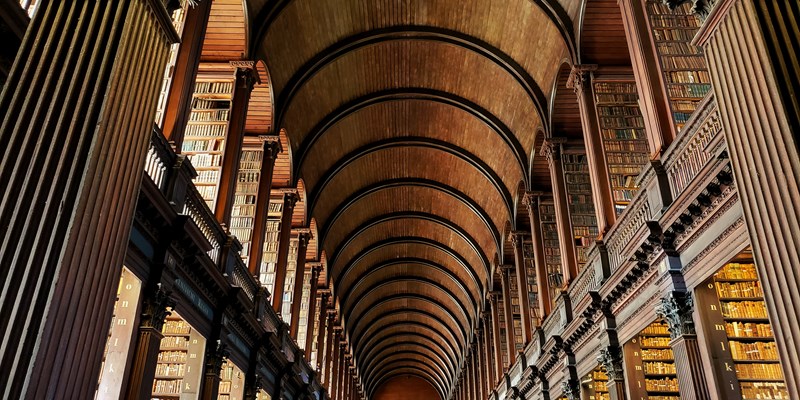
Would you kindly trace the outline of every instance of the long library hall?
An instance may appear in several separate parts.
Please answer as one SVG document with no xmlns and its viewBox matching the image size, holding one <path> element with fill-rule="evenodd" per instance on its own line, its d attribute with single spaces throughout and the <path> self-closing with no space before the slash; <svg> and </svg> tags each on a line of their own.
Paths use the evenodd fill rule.
<svg viewBox="0 0 800 400">
<path fill-rule="evenodd" d="M 800 4 L 795 0 L 239 0 L 0 0 L 0 315 L 0 399 L 271 400 L 800 400 Z"/>
</svg>

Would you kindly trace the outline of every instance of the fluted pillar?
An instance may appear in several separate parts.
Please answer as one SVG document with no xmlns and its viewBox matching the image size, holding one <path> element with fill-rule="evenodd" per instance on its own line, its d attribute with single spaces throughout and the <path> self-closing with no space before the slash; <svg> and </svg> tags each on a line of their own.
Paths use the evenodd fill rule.
<svg viewBox="0 0 800 400">
<path fill-rule="evenodd" d="M 614 344 L 601 349 L 598 358 L 598 362 L 604 367 L 608 379 L 606 384 L 609 392 L 609 396 L 611 400 L 626 400 L 625 384 L 622 360 L 622 351 L 619 345 Z"/>
<path fill-rule="evenodd" d="M 300 313 L 302 302 L 302 293 L 305 280 L 306 262 L 306 255 L 308 243 L 311 238 L 310 230 L 302 230 L 298 236 L 298 249 L 295 270 L 295 275 L 292 299 L 291 311 L 290 334 L 296 341 L 299 330 Z M 311 319 L 310 313 L 307 319 Z"/>
<path fill-rule="evenodd" d="M 530 221 L 531 229 L 531 234 L 535 265 L 537 274 L 538 304 L 534 305 L 538 308 L 540 321 L 542 321 L 550 314 L 552 307 L 552 302 L 550 290 L 548 282 L 548 274 L 544 246 L 544 240 L 541 229 L 540 206 L 541 192 L 527 192 L 523 198 L 523 203 L 527 209 Z"/>
<path fill-rule="evenodd" d="M 800 144 L 800 104 L 797 98 L 800 89 L 797 47 L 800 35 L 800 11 L 795 0 L 718 0 L 714 2 L 696 2 L 695 6 L 706 19 L 696 39 L 697 44 L 703 47 L 719 109 L 728 150 L 761 284 L 790 398 L 800 398 L 800 337 L 797 333 L 800 322 L 800 267 Z"/>
<path fill-rule="evenodd" d="M 597 65 L 577 65 L 572 68 L 568 81 L 567 86 L 573 89 L 577 96 L 582 128 L 586 151 L 591 187 L 598 227 L 601 236 L 607 232 L 614 224 L 616 220 L 616 213 L 606 158 L 602 140 L 592 87 L 592 82 L 591 72 L 597 69 Z"/>
<path fill-rule="evenodd" d="M 541 150 L 542 154 L 547 158 L 549 166 L 554 201 L 555 213 L 555 217 L 559 240 L 560 253 L 565 285 L 577 277 L 578 272 L 577 267 L 577 256 L 567 194 L 562 161 L 562 145 L 566 139 L 563 138 L 553 138 L 545 140 Z"/>
<path fill-rule="evenodd" d="M 274 286 L 272 296 L 272 300 L 273 308 L 278 315 L 281 315 L 286 274 L 287 270 L 288 258 L 291 236 L 291 225 L 294 208 L 299 199 L 299 197 L 296 191 L 288 191 L 284 193 L 277 257 L 276 265 Z"/>
<path fill-rule="evenodd" d="M 508 365 L 504 366 L 504 370 L 515 363 L 517 354 L 513 323 L 512 300 L 512 296 L 510 288 L 509 276 L 510 270 L 514 267 L 507 265 L 499 266 L 500 270 L 501 282 L 503 294 L 503 304 L 505 321 L 507 350 L 508 358 Z"/>
<path fill-rule="evenodd" d="M 0 387 L 5 398 L 88 398 L 96 389 L 109 325 L 143 171 L 146 151 L 152 130 L 158 92 L 168 56 L 169 46 L 178 39 L 162 1 L 133 0 L 121 2 L 42 2 L 32 19 L 0 97 L 0 141 L 5 149 L 0 156 L 0 261 L 2 301 L 0 305 Z"/>
<path fill-rule="evenodd" d="M 133 355 L 127 384 L 126 399 L 138 399 L 143 400 L 151 398 L 152 383 L 155 375 L 156 363 L 160 347 L 160 343 L 163 338 L 162 330 L 166 317 L 171 313 L 167 310 L 176 304 L 170 297 L 170 293 L 157 287 L 152 293 L 146 294 L 142 304 L 142 309 L 136 342 L 133 348 Z"/>
<path fill-rule="evenodd" d="M 244 135 L 244 131 L 251 92 L 259 78 L 253 61 L 231 62 L 235 77 L 227 136 L 226 135 L 221 166 L 218 194 L 214 212 L 218 221 L 225 226 L 229 226 L 236 192 Z"/>
<path fill-rule="evenodd" d="M 305 346 L 305 359 L 310 361 L 313 347 L 314 333 L 316 313 L 317 313 L 316 304 L 319 274 L 322 268 L 321 263 L 315 263 L 312 267 L 312 271 L 310 284 L 309 307 L 307 321 L 308 319 Z M 322 321 L 320 321 L 320 328 L 322 325 Z M 321 312 L 320 315 L 324 315 Z"/>
<path fill-rule="evenodd" d="M 263 142 L 261 162 L 256 203 L 251 245 L 251 253 L 248 259 L 248 269 L 252 275 L 258 275 L 260 268 L 263 258 L 263 248 L 268 216 L 275 162 L 281 150 L 281 144 L 278 136 L 259 136 Z"/>
</svg>

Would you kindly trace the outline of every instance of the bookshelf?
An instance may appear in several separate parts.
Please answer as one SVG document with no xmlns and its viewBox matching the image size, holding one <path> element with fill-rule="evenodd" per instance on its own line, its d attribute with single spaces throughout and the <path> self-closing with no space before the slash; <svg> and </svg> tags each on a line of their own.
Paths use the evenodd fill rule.
<svg viewBox="0 0 800 400">
<path fill-rule="evenodd" d="M 538 303 L 539 305 L 538 288 L 536 270 L 534 255 L 533 244 L 526 241 L 523 245 L 523 259 L 527 274 L 527 283 L 526 283 L 531 314 L 531 326 L 539 326 L 539 310 Z"/>
<path fill-rule="evenodd" d="M 524 342 L 523 337 L 521 316 L 520 293 L 521 295 L 517 282 L 517 275 L 513 272 L 509 272 L 509 287 L 511 294 L 512 313 L 513 319 L 512 324 L 515 341 L 515 347 L 516 351 L 522 350 Z"/>
<path fill-rule="evenodd" d="M 546 265 L 548 286 L 550 291 L 551 307 L 555 310 L 555 303 L 563 284 L 563 272 L 562 268 L 557 227 L 555 217 L 555 206 L 551 203 L 540 203 L 540 218 Z"/>
<path fill-rule="evenodd" d="M 667 91 L 667 95 L 676 129 L 680 131 L 706 94 L 712 88 L 702 49 L 690 43 L 702 24 L 691 11 L 691 4 L 685 3 L 671 10 L 660 1 L 652 0 L 646 0 L 646 8 L 652 35 Z"/>
<path fill-rule="evenodd" d="M 226 360 L 221 369 L 220 374 L 220 380 L 218 390 L 218 400 L 242 400 L 244 393 L 244 374 L 236 365 L 229 360 Z"/>
<path fill-rule="evenodd" d="M 180 43 L 176 43 L 171 45 L 169 57 L 165 70 L 160 91 L 155 118 L 155 122 L 163 128 L 164 116 L 166 109 L 167 98 L 170 90 L 175 66 L 177 60 L 177 56 L 180 48 Z M 182 6 L 174 11 L 171 16 L 172 23 L 179 36 L 181 36 L 184 28 L 188 2 L 183 2 Z"/>
<path fill-rule="evenodd" d="M 585 391 L 587 400 L 610 400 L 610 396 L 607 385 L 608 377 L 602 367 L 598 366 L 588 374 L 581 380 L 582 387 L 582 391 Z"/>
<path fill-rule="evenodd" d="M 649 159 L 649 150 L 644 125 L 644 121 L 638 103 L 638 96 L 635 81 L 595 81 L 594 86 L 597 111 L 616 212 L 620 214 L 627 206 L 635 195 L 638 189 L 636 182 L 638 176 Z"/>
<path fill-rule="evenodd" d="M 562 157 L 564 174 L 573 233 L 577 257 L 578 267 L 580 271 L 587 262 L 587 253 L 589 248 L 599 235 L 592 195 L 588 161 L 586 155 L 581 153 L 565 153 Z"/>
<path fill-rule="evenodd" d="M 270 293 L 274 293 L 275 267 L 276 269 L 278 247 L 280 236 L 281 218 L 283 203 L 282 198 L 271 198 L 268 207 L 268 214 L 262 251 L 262 260 L 259 275 L 259 280 L 267 289 Z"/>
<path fill-rule="evenodd" d="M 152 398 L 155 400 L 184 398 L 188 395 L 190 397 L 196 397 L 203 371 L 203 357 L 205 345 L 205 339 L 174 311 L 167 319 L 162 329 L 163 339 L 161 340 L 152 389 Z"/>
<path fill-rule="evenodd" d="M 308 329 L 310 295 L 311 287 L 310 282 L 312 273 L 310 268 L 306 268 L 302 284 L 302 291 L 300 313 L 297 342 L 299 349 L 305 349 Z"/>
<path fill-rule="evenodd" d="M 247 265 L 252 246 L 252 237 L 256 208 L 256 200 L 258 193 L 261 163 L 263 152 L 259 147 L 248 147 L 242 150 L 239 170 L 237 176 L 237 181 L 234 202 L 231 215 L 230 230 L 231 234 L 237 237 L 242 245 L 241 256 L 246 266 Z"/>
<path fill-rule="evenodd" d="M 295 281 L 295 274 L 297 266 L 297 255 L 299 242 L 298 238 L 292 237 L 289 243 L 289 248 L 286 272 L 286 277 L 284 287 L 282 309 L 282 317 L 284 321 L 291 321 L 293 297 L 293 293 Z"/>
<path fill-rule="evenodd" d="M 218 191 L 224 146 L 227 133 L 234 82 L 231 74 L 231 79 L 223 80 L 210 80 L 198 76 L 191 104 L 192 108 L 189 120 L 185 131 L 182 151 L 191 161 L 197 172 L 197 176 L 193 181 L 198 190 L 208 205 L 213 211 Z"/>
<path fill-rule="evenodd" d="M 505 309 L 505 303 L 504 298 L 500 297 L 497 302 L 498 312 L 497 314 L 498 318 L 498 322 L 500 333 L 501 352 L 502 358 L 502 365 L 505 366 L 509 365 L 508 351 L 507 334 L 507 329 Z"/>
<path fill-rule="evenodd" d="M 790 399 L 780 364 L 776 343 L 768 317 L 762 289 L 753 260 L 747 255 L 727 264 L 714 274 L 706 283 L 697 289 L 698 302 L 704 305 L 701 309 L 705 311 L 703 322 L 707 333 L 706 342 L 714 351 L 715 370 L 721 381 L 727 383 L 721 388 L 729 398 L 752 399 Z"/>
<path fill-rule="evenodd" d="M 644 398 L 652 400 L 680 400 L 674 354 L 669 344 L 671 339 L 666 323 L 659 319 L 650 324 L 635 337 L 623 346 L 625 360 L 632 360 L 624 364 L 627 371 L 626 376 L 630 377 L 631 398 Z"/>
<path fill-rule="evenodd" d="M 317 369 L 318 364 L 317 357 L 318 347 L 321 345 L 318 341 L 320 325 L 318 322 L 318 315 L 313 315 L 309 318 L 315 318 L 314 328 L 312 334 L 312 339 L 310 359 L 309 362 L 313 369 Z M 315 310 L 319 313 L 323 312 L 321 301 L 321 297 L 317 296 L 315 300 L 316 305 Z"/>
<path fill-rule="evenodd" d="M 122 384 L 125 378 L 124 373 L 129 353 L 135 343 L 136 339 L 134 335 L 136 326 L 135 324 L 141 290 L 141 282 L 130 270 L 123 266 L 117 291 L 110 328 L 107 338 L 96 395 L 95 398 L 122 398 Z"/>
</svg>

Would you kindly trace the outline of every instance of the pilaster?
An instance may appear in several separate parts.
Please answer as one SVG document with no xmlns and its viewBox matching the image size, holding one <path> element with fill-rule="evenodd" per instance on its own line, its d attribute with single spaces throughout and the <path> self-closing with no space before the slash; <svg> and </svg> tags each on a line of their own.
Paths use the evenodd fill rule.
<svg viewBox="0 0 800 400">
<path fill-rule="evenodd" d="M 280 229 L 278 249 L 275 276 L 275 281 L 272 296 L 273 309 L 280 315 L 282 310 L 284 289 L 287 269 L 289 248 L 290 246 L 292 217 L 296 203 L 299 201 L 299 195 L 294 190 L 284 192 L 283 204 Z"/>
</svg>

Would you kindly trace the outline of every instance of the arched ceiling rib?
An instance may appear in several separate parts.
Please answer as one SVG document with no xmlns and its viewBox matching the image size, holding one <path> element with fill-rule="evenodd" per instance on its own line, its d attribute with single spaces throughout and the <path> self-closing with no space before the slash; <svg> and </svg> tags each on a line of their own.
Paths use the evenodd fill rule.
<svg viewBox="0 0 800 400">
<path fill-rule="evenodd" d="M 580 12 L 580 0 L 505 0 L 491 1 L 251 0 L 250 15 L 255 15 L 251 53 L 267 60 L 275 99 L 275 125 L 286 130 L 286 154 L 291 154 L 290 185 L 302 179 L 308 196 L 295 222 L 317 221 L 319 250 L 327 255 L 326 279 L 332 285 L 359 373 L 369 396 L 383 382 L 400 374 L 415 375 L 430 382 L 444 399 L 453 390 L 488 287 L 493 284 L 490 257 L 503 252 L 504 234 L 527 223 L 520 219 L 520 197 L 536 176 L 538 143 L 551 126 L 549 101 L 561 59 L 577 60 L 574 21 Z"/>
</svg>

